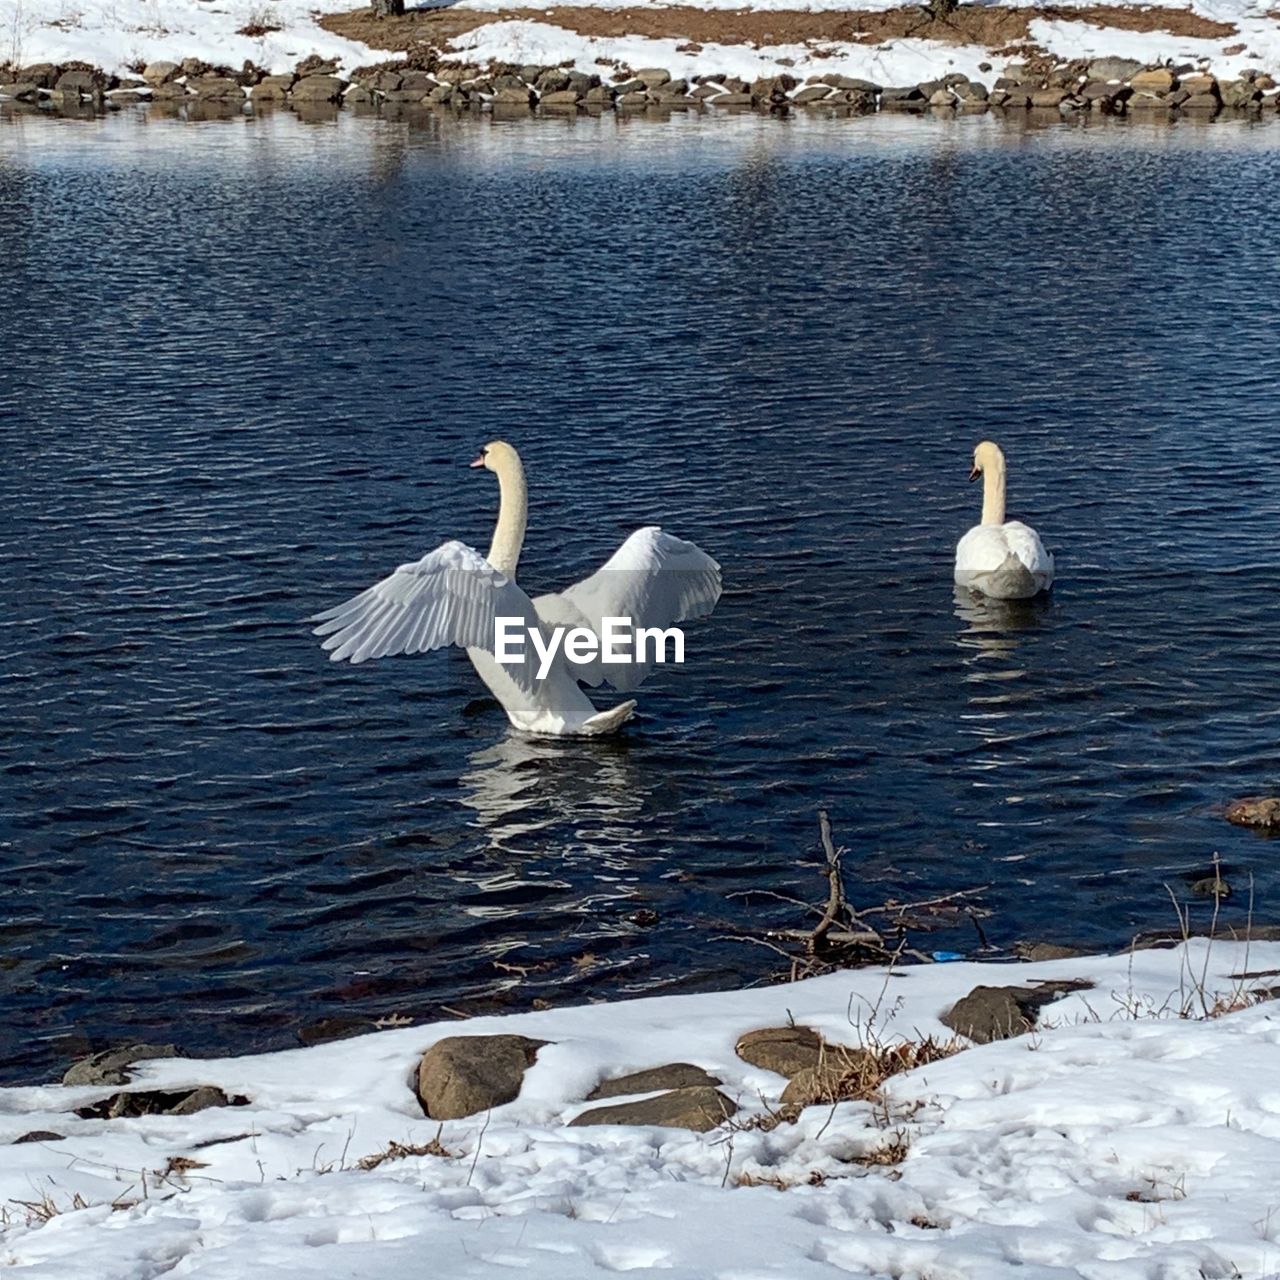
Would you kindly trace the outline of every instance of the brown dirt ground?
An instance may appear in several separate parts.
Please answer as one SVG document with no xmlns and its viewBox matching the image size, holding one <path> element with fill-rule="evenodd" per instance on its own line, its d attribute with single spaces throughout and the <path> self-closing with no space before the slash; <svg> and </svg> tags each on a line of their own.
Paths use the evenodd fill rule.
<svg viewBox="0 0 1280 1280">
<path fill-rule="evenodd" d="M 1186 10 L 1103 5 L 1064 9 L 1051 6 L 1014 9 L 965 4 L 946 18 L 935 19 L 917 5 L 876 11 L 836 12 L 709 10 L 680 6 L 658 9 L 602 9 L 574 7 L 531 10 L 515 7 L 497 12 L 476 12 L 452 8 L 414 11 L 399 19 L 375 19 L 367 8 L 321 18 L 326 29 L 376 48 L 403 53 L 424 46 L 440 49 L 461 34 L 493 21 L 520 19 L 547 22 L 586 36 L 615 37 L 629 34 L 702 43 L 771 45 L 775 44 L 855 42 L 875 44 L 910 37 L 999 48 L 1026 41 L 1029 21 L 1041 17 L 1140 32 L 1163 30 L 1184 37 L 1219 38 L 1235 34 L 1235 26 L 1206 19 Z"/>
</svg>

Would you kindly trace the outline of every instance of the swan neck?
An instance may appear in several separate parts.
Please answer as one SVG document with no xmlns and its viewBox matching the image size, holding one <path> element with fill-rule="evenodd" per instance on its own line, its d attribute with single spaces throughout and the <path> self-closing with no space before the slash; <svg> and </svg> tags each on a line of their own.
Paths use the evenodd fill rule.
<svg viewBox="0 0 1280 1280">
<path fill-rule="evenodd" d="M 1006 473 L 1002 459 L 998 464 L 985 466 L 983 472 L 983 480 L 984 492 L 981 524 L 986 525 L 1001 525 L 1005 524 L 1006 500 Z"/>
<path fill-rule="evenodd" d="M 525 535 L 527 519 L 527 489 L 523 469 L 518 457 L 505 458 L 494 468 L 498 478 L 500 496 L 498 517 L 488 556 L 490 565 L 511 577 L 515 575 Z"/>
</svg>

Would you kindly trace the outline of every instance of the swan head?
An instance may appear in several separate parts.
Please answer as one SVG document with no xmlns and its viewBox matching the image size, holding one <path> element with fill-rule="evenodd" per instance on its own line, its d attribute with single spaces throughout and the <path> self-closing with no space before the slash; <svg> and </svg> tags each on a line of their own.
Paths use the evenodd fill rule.
<svg viewBox="0 0 1280 1280">
<path fill-rule="evenodd" d="M 969 476 L 969 481 L 974 482 L 987 471 L 997 474 L 1003 474 L 1005 469 L 1005 457 L 999 446 L 990 440 L 984 440 L 975 447 L 973 458 L 973 466 Z"/>
<path fill-rule="evenodd" d="M 469 464 L 473 468 L 483 468 L 497 472 L 520 467 L 519 456 L 514 447 L 504 441 L 496 440 L 488 443 L 480 451 L 479 455 Z"/>
</svg>

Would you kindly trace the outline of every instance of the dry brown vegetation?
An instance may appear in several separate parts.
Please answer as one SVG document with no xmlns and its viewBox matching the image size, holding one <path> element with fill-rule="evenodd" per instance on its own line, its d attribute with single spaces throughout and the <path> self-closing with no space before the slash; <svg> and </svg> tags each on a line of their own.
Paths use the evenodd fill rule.
<svg viewBox="0 0 1280 1280">
<path fill-rule="evenodd" d="M 967 1042 L 954 1037 L 944 1041 L 927 1037 L 920 1041 L 908 1041 L 888 1046 L 879 1044 L 868 1047 L 839 1049 L 824 1059 L 821 1067 L 794 1077 L 787 1091 L 791 1096 L 787 1103 L 800 1107 L 848 1102 L 877 1100 L 884 1083 L 891 1077 L 952 1056 L 968 1047 Z"/>
<path fill-rule="evenodd" d="M 255 20 L 248 23 L 243 27 L 237 30 L 237 34 L 251 38 L 261 38 L 269 34 L 283 30 L 283 27 L 277 24 Z"/>
<path fill-rule="evenodd" d="M 549 23 L 585 36 L 614 37 L 629 35 L 707 43 L 763 45 L 845 43 L 879 44 L 894 39 L 921 38 L 955 44 L 980 44 L 995 48 L 1019 47 L 1028 40 L 1029 23 L 1036 18 L 1083 22 L 1101 27 L 1140 32 L 1163 31 L 1189 38 L 1222 38 L 1236 33 L 1234 25 L 1210 20 L 1189 10 L 1099 4 L 1081 8 L 1059 9 L 1051 6 L 1012 8 L 964 5 L 941 17 L 915 5 L 874 11 L 708 10 L 685 6 L 610 9 L 569 7 L 533 10 L 516 7 L 494 12 L 461 11 L 456 8 L 414 11 L 400 18 L 375 19 L 367 8 L 320 18 L 320 24 L 336 34 L 385 50 L 404 52 L 425 47 L 443 49 L 458 36 L 487 23 L 520 19 Z"/>
<path fill-rule="evenodd" d="M 366 1156 L 357 1161 L 357 1168 L 368 1171 L 378 1167 L 385 1162 L 419 1156 L 432 1156 L 446 1158 L 451 1158 L 456 1154 L 443 1146 L 440 1140 L 442 1129 L 427 1144 L 405 1144 L 392 1140 L 384 1150 Z"/>
</svg>

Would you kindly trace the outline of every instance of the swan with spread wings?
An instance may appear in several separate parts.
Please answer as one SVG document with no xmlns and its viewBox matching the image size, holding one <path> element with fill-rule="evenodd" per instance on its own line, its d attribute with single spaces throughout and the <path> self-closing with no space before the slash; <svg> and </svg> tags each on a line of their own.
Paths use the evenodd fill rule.
<svg viewBox="0 0 1280 1280">
<path fill-rule="evenodd" d="M 664 629 L 710 614 L 721 595 L 720 565 L 695 545 L 650 526 L 634 531 L 600 570 L 563 591 L 530 598 L 514 580 L 527 524 L 528 498 L 523 466 L 515 448 L 502 440 L 489 443 L 471 465 L 495 472 L 499 483 L 499 515 L 487 557 L 458 540 L 448 541 L 344 603 L 312 617 L 332 659 L 358 663 L 372 658 L 429 651 L 449 645 L 464 646 L 478 674 L 520 731 L 552 735 L 599 735 L 615 731 L 634 713 L 634 698 L 600 712 L 580 687 L 608 682 L 621 692 L 631 692 L 651 671 L 654 659 L 607 664 L 596 657 L 574 662 L 560 646 L 549 666 L 526 644 L 522 661 L 498 662 L 497 619 L 516 619 L 527 634 L 535 628 L 548 638 L 556 628 L 585 628 L 602 640 L 606 618 L 628 618 L 632 629 Z"/>
</svg>

